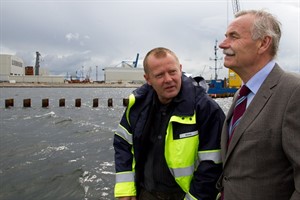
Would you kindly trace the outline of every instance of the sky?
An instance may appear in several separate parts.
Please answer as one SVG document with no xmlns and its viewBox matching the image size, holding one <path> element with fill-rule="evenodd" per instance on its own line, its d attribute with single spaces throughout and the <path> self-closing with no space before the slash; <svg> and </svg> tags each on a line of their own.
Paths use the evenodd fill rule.
<svg viewBox="0 0 300 200">
<path fill-rule="evenodd" d="M 215 67 L 219 78 L 228 77 L 228 69 L 223 66 L 223 57 L 222 50 L 218 48 L 216 63 L 214 49 L 225 37 L 226 28 L 233 18 L 232 0 L 134 0 L 17 0 L 0 0 L 0 33 L 0 54 L 6 54 L 15 55 L 23 59 L 25 66 L 34 66 L 37 50 L 41 55 L 40 67 L 49 71 L 49 75 L 70 75 L 80 71 L 87 75 L 93 80 L 103 80 L 103 69 L 107 67 L 121 67 L 122 60 L 132 65 L 139 53 L 138 67 L 142 67 L 143 58 L 148 51 L 156 47 L 167 47 L 176 53 L 183 67 L 183 71 L 194 76 L 200 75 L 207 79 L 215 78 Z M 282 36 L 278 55 L 276 60 L 282 68 L 288 71 L 300 73 L 300 47 L 299 43 L 300 27 L 300 5 L 299 0 L 239 0 L 240 10 L 257 9 L 263 9 L 275 15 L 282 24 Z"/>
</svg>

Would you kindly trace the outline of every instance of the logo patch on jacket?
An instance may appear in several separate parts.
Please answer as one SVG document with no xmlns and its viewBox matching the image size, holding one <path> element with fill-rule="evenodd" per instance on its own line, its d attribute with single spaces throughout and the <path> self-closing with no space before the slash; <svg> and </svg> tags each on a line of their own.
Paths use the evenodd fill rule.
<svg viewBox="0 0 300 200">
<path fill-rule="evenodd" d="M 179 134 L 179 137 L 180 139 L 194 136 L 198 134 L 198 131 L 195 131 L 191 132 L 183 133 Z"/>
</svg>

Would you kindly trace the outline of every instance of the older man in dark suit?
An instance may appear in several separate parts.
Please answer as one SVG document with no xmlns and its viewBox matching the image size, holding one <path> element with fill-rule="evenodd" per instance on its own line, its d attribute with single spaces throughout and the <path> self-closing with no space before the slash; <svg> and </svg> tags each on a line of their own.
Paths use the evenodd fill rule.
<svg viewBox="0 0 300 200">
<path fill-rule="evenodd" d="M 234 71 L 240 76 L 247 91 L 245 94 L 236 94 L 223 127 L 221 142 L 223 167 L 223 175 L 219 178 L 218 186 L 224 200 L 300 200 L 300 79 L 299 74 L 288 73 L 282 70 L 274 60 L 277 54 L 281 33 L 280 22 L 272 15 L 264 11 L 258 11 L 250 10 L 237 13 L 232 23 L 227 28 L 224 41 L 219 45 L 225 55 L 224 65 Z M 244 114 L 241 108 L 243 103 L 246 108 Z"/>
</svg>

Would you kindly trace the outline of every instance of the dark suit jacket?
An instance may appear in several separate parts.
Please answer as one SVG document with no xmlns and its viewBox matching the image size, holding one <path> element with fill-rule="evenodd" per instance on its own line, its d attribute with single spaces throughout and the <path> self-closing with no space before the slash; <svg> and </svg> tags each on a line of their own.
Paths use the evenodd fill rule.
<svg viewBox="0 0 300 200">
<path fill-rule="evenodd" d="M 276 64 L 271 72 L 263 83 L 252 101 L 248 107 L 234 133 L 229 147 L 227 147 L 228 135 L 228 125 L 233 113 L 233 106 L 230 109 L 223 127 L 221 142 L 223 166 L 224 169 L 223 174 L 219 181 L 219 185 L 224 187 L 224 200 L 300 200 L 300 75 L 286 73 Z M 237 100 L 234 96 L 233 104 Z"/>
</svg>

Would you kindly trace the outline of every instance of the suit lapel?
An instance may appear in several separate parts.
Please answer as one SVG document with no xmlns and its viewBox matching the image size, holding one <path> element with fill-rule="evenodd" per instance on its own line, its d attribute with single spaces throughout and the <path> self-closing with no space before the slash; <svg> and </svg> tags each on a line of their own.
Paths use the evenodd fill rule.
<svg viewBox="0 0 300 200">
<path fill-rule="evenodd" d="M 224 164 L 224 166 L 226 162 L 231 153 L 237 145 L 240 139 L 244 133 L 245 131 L 255 119 L 257 116 L 262 110 L 272 95 L 272 88 L 277 85 L 278 81 L 280 77 L 283 72 L 279 67 L 277 63 L 271 72 L 263 83 L 255 96 L 245 112 L 243 117 L 236 128 L 236 129 L 232 138 L 230 144 L 227 149 L 228 133 L 228 120 L 230 120 L 232 115 L 234 104 L 231 107 L 229 111 L 226 119 L 226 123 L 224 125 L 222 133 L 222 148 L 227 150 L 224 151 L 222 156 Z M 234 101 L 235 102 L 236 101 L 236 97 Z"/>
</svg>

